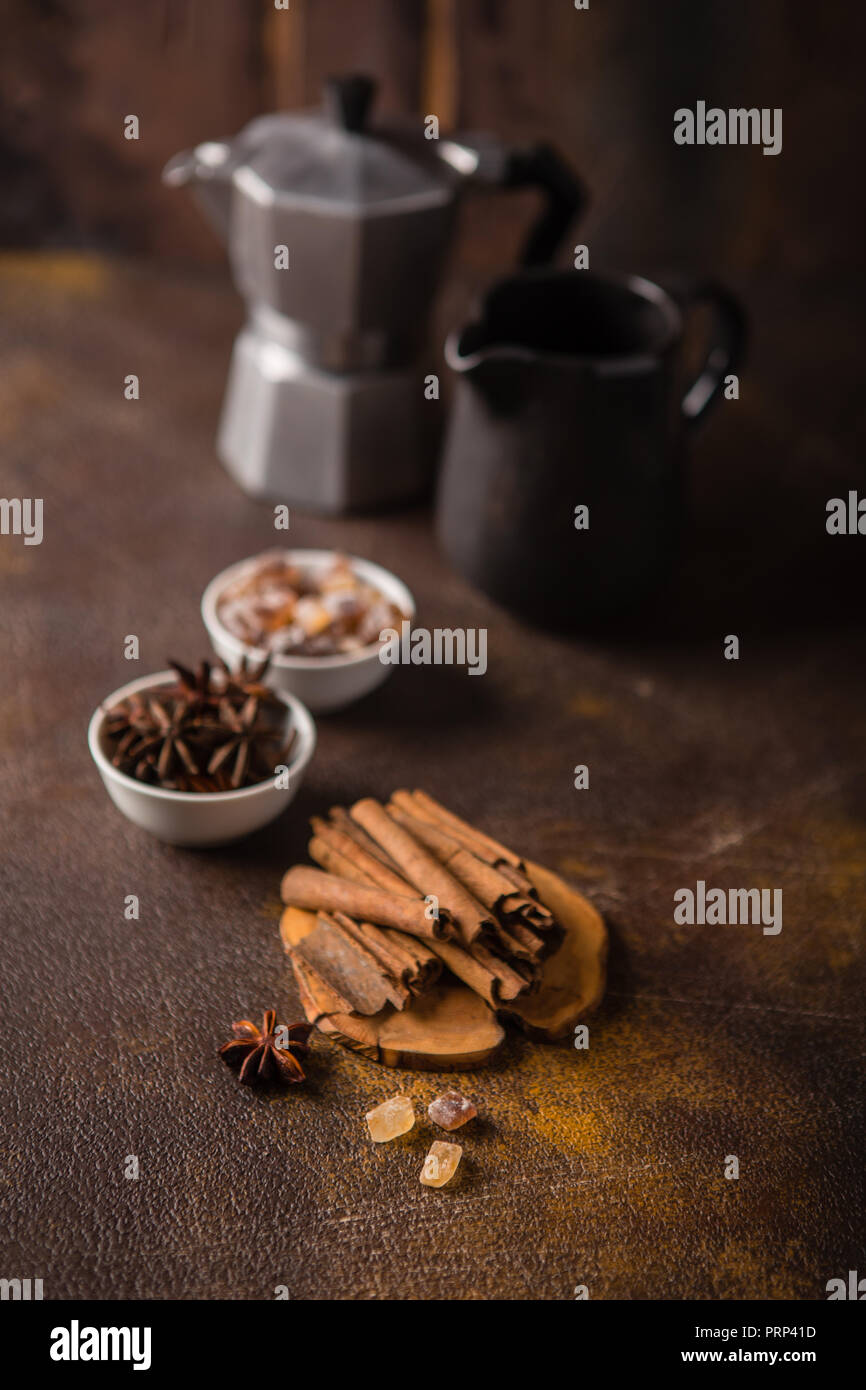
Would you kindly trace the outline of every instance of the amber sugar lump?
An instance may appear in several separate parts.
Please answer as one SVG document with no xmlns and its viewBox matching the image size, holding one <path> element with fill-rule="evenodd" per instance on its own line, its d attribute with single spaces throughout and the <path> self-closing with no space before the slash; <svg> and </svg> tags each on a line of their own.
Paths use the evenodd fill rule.
<svg viewBox="0 0 866 1390">
<path fill-rule="evenodd" d="M 420 1176 L 420 1184 L 431 1187 L 442 1187 L 452 1179 L 458 1168 L 462 1155 L 462 1146 L 444 1141 L 434 1141 L 425 1159 Z"/>
<path fill-rule="evenodd" d="M 367 1113 L 366 1119 L 371 1138 L 376 1143 L 387 1142 L 409 1131 L 414 1126 L 415 1116 L 413 1103 L 409 1097 L 398 1095 L 386 1101 Z"/>
<path fill-rule="evenodd" d="M 434 1100 L 428 1107 L 428 1116 L 439 1127 L 447 1131 L 455 1130 L 476 1116 L 478 1111 L 472 1101 L 455 1091 L 447 1091 Z"/>
</svg>

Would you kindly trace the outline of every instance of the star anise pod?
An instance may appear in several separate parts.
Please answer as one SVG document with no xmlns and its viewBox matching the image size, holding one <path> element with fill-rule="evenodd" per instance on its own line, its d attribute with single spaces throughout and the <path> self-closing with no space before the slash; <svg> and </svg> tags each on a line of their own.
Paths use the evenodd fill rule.
<svg viewBox="0 0 866 1390">
<path fill-rule="evenodd" d="M 112 758 L 113 765 L 131 771 L 136 759 L 136 750 L 145 740 L 153 735 L 156 725 L 145 701 L 140 694 L 134 694 L 126 699 L 122 704 L 106 712 L 105 726 L 107 735 L 115 742 Z"/>
<path fill-rule="evenodd" d="M 111 762 L 122 771 L 140 780 L 151 782 L 165 782 L 176 752 L 185 766 L 198 770 L 181 736 L 183 724 L 182 711 L 171 705 L 168 710 L 157 698 L 134 695 L 106 714 L 106 731 L 115 744 Z"/>
<path fill-rule="evenodd" d="M 272 1079 L 278 1079 L 288 1083 L 297 1083 L 306 1079 L 300 1060 L 309 1050 L 308 1040 L 314 1026 L 305 1022 L 288 1025 L 276 1024 L 276 1010 L 270 1009 L 264 1012 L 262 1029 L 247 1019 L 232 1023 L 233 1039 L 222 1045 L 218 1052 L 230 1066 L 240 1064 L 239 1080 L 245 1084 Z"/>
<path fill-rule="evenodd" d="M 154 733 L 144 740 L 143 744 L 134 751 L 135 756 L 146 759 L 149 754 L 156 757 L 156 774 L 161 784 L 166 785 L 177 761 L 190 776 L 200 772 L 184 738 L 187 730 L 187 707 L 183 700 L 167 707 L 161 700 L 151 697 L 148 703 L 156 727 Z"/>
<path fill-rule="evenodd" d="M 229 781 L 233 788 L 240 788 L 254 774 L 273 775 L 274 765 L 268 765 L 265 748 L 270 745 L 275 753 L 280 751 L 272 730 L 260 721 L 260 703 L 256 695 L 250 695 L 240 711 L 235 711 L 227 699 L 220 704 L 220 717 L 225 730 L 224 735 L 225 741 L 213 754 L 207 766 L 207 772 L 212 775 L 226 767 L 230 759 L 234 759 Z M 279 756 L 284 759 L 294 735 L 293 729 L 289 744 L 284 744 Z"/>
<path fill-rule="evenodd" d="M 239 666 L 233 671 L 220 657 L 219 661 L 224 677 L 224 696 L 236 706 L 241 705 L 252 695 L 264 704 L 272 704 L 279 708 L 279 702 L 275 700 L 273 691 L 263 682 L 270 665 L 271 657 L 269 653 L 261 663 L 254 663 L 245 656 L 241 658 Z"/>
<path fill-rule="evenodd" d="M 191 716 L 200 716 L 211 712 L 217 705 L 218 699 L 212 687 L 211 674 L 211 664 L 203 659 L 194 671 L 169 657 L 168 664 L 178 676 L 177 686 L 169 690 L 171 695 L 184 701 Z"/>
</svg>

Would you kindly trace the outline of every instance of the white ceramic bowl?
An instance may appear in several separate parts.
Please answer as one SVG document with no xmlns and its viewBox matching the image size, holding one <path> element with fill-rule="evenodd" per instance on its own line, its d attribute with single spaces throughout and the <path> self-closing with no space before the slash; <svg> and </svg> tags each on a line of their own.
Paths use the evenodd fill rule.
<svg viewBox="0 0 866 1390">
<path fill-rule="evenodd" d="M 135 680 L 112 693 L 92 715 L 88 732 L 88 746 L 110 798 L 127 819 L 172 845 L 205 847 L 219 845 L 244 837 L 275 819 L 295 797 L 316 744 L 316 727 L 306 707 L 294 697 L 280 693 L 297 734 L 290 753 L 288 787 L 279 787 L 271 780 L 241 790 L 215 793 L 188 793 L 169 790 L 135 780 L 112 765 L 105 736 L 106 711 L 128 696 L 177 682 L 176 672 L 167 671 Z"/>
<path fill-rule="evenodd" d="M 273 654 L 268 670 L 267 683 L 280 693 L 297 695 L 313 712 L 326 712 L 345 707 L 381 685 L 394 668 L 379 659 L 379 648 L 378 644 L 354 652 L 320 657 Z M 250 645 L 230 632 L 218 617 L 217 604 L 224 589 L 259 559 L 255 557 L 231 566 L 220 573 L 207 586 L 202 599 L 201 613 L 214 650 L 235 670 L 243 657 L 254 662 L 263 660 L 267 653 Z M 416 608 L 412 593 L 396 576 L 372 562 L 349 555 L 349 564 L 361 580 L 371 585 L 398 607 L 406 619 L 414 620 Z M 336 552 L 329 550 L 286 549 L 282 552 L 288 561 L 312 570 L 327 570 L 333 563 Z"/>
</svg>

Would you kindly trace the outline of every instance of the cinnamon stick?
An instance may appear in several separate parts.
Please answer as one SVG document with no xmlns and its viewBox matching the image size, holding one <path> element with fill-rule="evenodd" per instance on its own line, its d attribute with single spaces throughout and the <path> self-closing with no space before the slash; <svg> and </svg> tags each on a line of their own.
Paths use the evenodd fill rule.
<svg viewBox="0 0 866 1390">
<path fill-rule="evenodd" d="M 498 872 L 507 879 L 520 891 L 528 897 L 537 900 L 538 894 L 528 874 L 507 863 L 500 863 L 496 866 Z"/>
<path fill-rule="evenodd" d="M 400 931 L 366 922 L 356 922 L 342 914 L 334 913 L 335 917 L 351 932 L 356 933 L 379 963 L 394 979 L 407 987 L 415 994 L 420 994 L 434 983 L 441 972 L 441 962 L 421 941 Z M 329 846 L 318 846 L 315 836 L 309 845 L 311 856 L 328 869 L 339 875 L 342 857 L 337 851 L 331 851 Z M 303 909 L 287 908 L 281 920 L 281 935 L 288 953 L 306 931 L 298 934 L 289 930 L 291 923 L 287 920 L 295 911 L 303 915 Z M 346 861 L 346 876 L 357 882 L 364 882 L 362 872 Z"/>
<path fill-rule="evenodd" d="M 471 891 L 507 924 L 521 925 L 525 928 L 543 932 L 548 931 L 556 925 L 553 914 L 533 897 L 528 895 L 501 871 L 509 866 L 493 867 L 465 850 L 460 850 L 451 859 L 451 870 L 464 882 Z"/>
<path fill-rule="evenodd" d="M 494 1008 L 521 995 L 529 989 L 529 983 L 504 963 L 498 961 L 477 942 L 467 950 L 457 943 L 437 941 L 432 948 L 454 974 L 488 1002 Z"/>
<path fill-rule="evenodd" d="M 292 947 L 290 956 L 302 1006 L 309 1022 L 315 1023 L 328 1014 L 353 1012 L 351 1003 L 321 977 L 317 970 Z"/>
<path fill-rule="evenodd" d="M 331 824 L 316 816 L 311 823 L 319 849 L 326 847 L 334 854 L 339 854 L 341 859 L 350 863 L 363 874 L 366 881 L 392 892 L 406 894 L 411 892 L 412 885 L 401 875 L 392 870 L 376 855 L 338 825 Z"/>
<path fill-rule="evenodd" d="M 462 850 L 467 853 L 460 842 L 434 822 L 423 819 L 397 799 L 401 794 L 396 792 L 386 806 L 388 814 L 399 824 L 429 849 L 446 865 L 454 854 Z"/>
<path fill-rule="evenodd" d="M 423 791 L 415 790 L 411 793 L 404 791 L 395 792 L 392 799 L 398 804 L 406 804 L 406 809 L 423 819 L 433 822 L 451 834 L 479 857 L 492 864 L 505 863 L 510 864 L 521 871 L 525 871 L 525 866 L 521 857 L 451 812 Z"/>
<path fill-rule="evenodd" d="M 400 1010 L 408 1001 L 409 991 L 384 972 L 348 919 L 320 913 L 315 928 L 292 949 L 293 960 L 299 958 L 348 1003 L 351 1008 L 333 1011 L 361 1013 L 368 1016 L 380 1012 L 387 1003 Z"/>
<path fill-rule="evenodd" d="M 553 915 L 535 899 L 522 892 L 504 872 L 504 866 L 497 868 L 476 856 L 440 827 L 407 812 L 402 805 L 392 801 L 387 808 L 390 815 L 405 829 L 427 846 L 488 910 L 508 921 L 515 920 L 538 930 L 546 930 L 554 925 Z"/>
<path fill-rule="evenodd" d="M 512 922 L 507 925 L 499 924 L 497 931 L 497 944 L 500 952 L 507 957 L 537 965 L 548 952 L 547 941 L 519 922 Z"/>
<path fill-rule="evenodd" d="M 496 996 L 499 1001 L 509 1001 L 526 992 L 531 986 L 533 979 L 531 971 L 525 975 L 502 959 L 496 956 L 480 943 L 474 943 L 470 950 L 475 961 L 489 971 L 496 983 Z"/>
<path fill-rule="evenodd" d="M 495 928 L 495 920 L 481 903 L 417 840 L 391 817 L 383 806 L 370 797 L 356 803 L 351 809 L 351 818 L 382 846 L 412 885 L 426 896 L 434 895 L 455 921 L 464 944 L 471 943 L 484 933 L 492 933 Z"/>
<path fill-rule="evenodd" d="M 419 942 L 399 932 L 370 923 L 354 920 L 341 913 L 334 913 L 334 920 L 368 950 L 394 982 L 409 989 L 416 994 L 421 992 L 435 982 L 441 972 L 441 964 L 433 952 Z"/>
<path fill-rule="evenodd" d="M 398 865 L 391 860 L 383 848 L 362 829 L 360 825 L 353 820 L 348 810 L 341 806 L 333 806 L 329 813 L 333 826 L 355 841 L 357 845 L 388 868 L 399 877 L 402 876 Z"/>
<path fill-rule="evenodd" d="M 390 928 L 372 928 L 372 924 L 362 923 L 362 927 L 375 929 L 390 942 L 397 953 L 407 960 L 400 977 L 413 993 L 420 994 L 435 984 L 441 973 L 441 963 L 432 950 L 427 947 L 422 941 Z"/>
<path fill-rule="evenodd" d="M 332 874 L 366 886 L 374 886 L 374 882 L 352 859 L 348 858 L 332 845 L 315 834 L 308 843 L 308 851 L 312 859 L 323 869 Z"/>
<path fill-rule="evenodd" d="M 303 865 L 298 865 L 288 870 L 281 881 L 282 900 L 288 904 L 316 911 L 343 912 L 350 917 L 390 927 L 427 940 L 447 939 L 453 934 L 451 917 L 446 908 L 440 906 L 438 919 L 428 917 L 426 904 L 422 898 L 399 895 L 365 885 Z"/>
</svg>

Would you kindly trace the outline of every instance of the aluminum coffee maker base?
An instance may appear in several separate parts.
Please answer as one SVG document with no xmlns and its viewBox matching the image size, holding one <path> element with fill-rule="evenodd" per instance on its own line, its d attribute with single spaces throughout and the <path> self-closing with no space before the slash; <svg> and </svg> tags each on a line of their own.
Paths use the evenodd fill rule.
<svg viewBox="0 0 866 1390">
<path fill-rule="evenodd" d="M 230 474 L 249 495 L 328 515 L 375 509 L 415 498 L 429 488 L 436 451 L 439 413 L 424 397 L 424 376 L 421 368 L 335 373 L 320 371 L 283 346 L 246 329 L 235 340 L 217 444 L 219 456 Z"/>
</svg>

